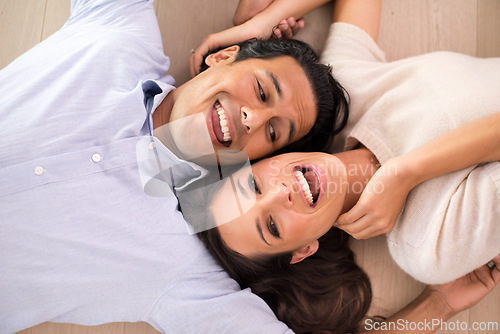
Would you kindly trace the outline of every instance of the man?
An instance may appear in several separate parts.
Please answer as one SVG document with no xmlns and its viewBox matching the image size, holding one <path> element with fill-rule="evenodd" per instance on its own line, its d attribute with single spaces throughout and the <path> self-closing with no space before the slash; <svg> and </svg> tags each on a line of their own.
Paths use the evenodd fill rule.
<svg viewBox="0 0 500 334">
<path fill-rule="evenodd" d="M 163 332 L 235 332 L 286 332 L 288 327 L 278 322 L 266 304 L 248 291 L 242 291 L 218 266 L 195 236 L 189 235 L 177 203 L 169 187 L 155 187 L 155 176 L 162 175 L 160 185 L 166 183 L 180 187 L 204 175 L 204 169 L 178 158 L 196 159 L 217 150 L 241 150 L 251 159 L 270 153 L 306 135 L 313 127 L 318 109 L 313 85 L 298 62 L 288 57 L 234 61 L 240 47 L 222 50 L 207 59 L 210 70 L 175 90 L 171 76 L 161 76 L 168 70 L 168 59 L 163 52 L 152 1 L 76 1 L 72 3 L 71 17 L 62 29 L 0 71 L 0 94 L 2 139 L 0 143 L 0 246 L 0 267 L 0 333 L 10 333 L 47 321 L 76 323 L 90 325 L 116 321 L 147 321 Z M 198 143 L 208 136 L 210 144 Z"/>
</svg>

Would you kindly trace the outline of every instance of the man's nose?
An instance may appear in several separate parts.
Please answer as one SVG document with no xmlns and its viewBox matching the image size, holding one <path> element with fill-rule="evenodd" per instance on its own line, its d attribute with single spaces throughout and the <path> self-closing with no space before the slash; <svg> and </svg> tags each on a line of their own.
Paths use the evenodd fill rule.
<svg viewBox="0 0 500 334">
<path fill-rule="evenodd" d="M 269 111 L 261 108 L 256 107 L 242 106 L 240 110 L 241 117 L 241 121 L 244 127 L 246 132 L 250 134 L 254 132 L 261 127 L 266 123 L 269 117 Z"/>
</svg>

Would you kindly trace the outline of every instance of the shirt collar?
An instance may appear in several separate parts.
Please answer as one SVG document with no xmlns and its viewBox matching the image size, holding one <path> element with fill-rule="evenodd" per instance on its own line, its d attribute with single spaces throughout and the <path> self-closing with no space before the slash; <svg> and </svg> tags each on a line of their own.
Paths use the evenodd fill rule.
<svg viewBox="0 0 500 334">
<path fill-rule="evenodd" d="M 149 194 L 155 196 L 169 196 L 173 192 L 175 195 L 175 189 L 180 189 L 207 175 L 207 170 L 196 164 L 179 158 L 174 154 L 159 140 L 153 136 L 153 124 L 152 115 L 163 100 L 175 87 L 167 83 L 161 81 L 151 80 L 147 80 L 142 83 L 142 87 L 144 95 L 144 103 L 147 114 L 147 126 L 149 135 L 140 139 L 137 144 L 136 151 L 139 163 L 139 168 L 144 189 Z M 166 189 L 162 190 L 166 184 L 170 190 Z"/>
</svg>

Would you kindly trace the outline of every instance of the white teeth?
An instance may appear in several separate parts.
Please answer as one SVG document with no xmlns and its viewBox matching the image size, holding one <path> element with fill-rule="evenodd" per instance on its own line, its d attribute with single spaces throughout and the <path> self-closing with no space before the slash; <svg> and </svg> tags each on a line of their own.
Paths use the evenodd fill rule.
<svg viewBox="0 0 500 334">
<path fill-rule="evenodd" d="M 309 185 L 302 172 L 303 171 L 298 170 L 294 172 L 294 174 L 299 182 L 302 188 L 302 190 L 310 206 L 311 205 L 313 204 L 313 198 Z"/>
<path fill-rule="evenodd" d="M 219 116 L 220 123 L 223 134 L 223 141 L 231 141 L 231 136 L 229 130 L 227 118 L 225 114 L 225 110 L 222 107 L 218 101 L 216 101 L 214 105 L 216 109 Z"/>
</svg>

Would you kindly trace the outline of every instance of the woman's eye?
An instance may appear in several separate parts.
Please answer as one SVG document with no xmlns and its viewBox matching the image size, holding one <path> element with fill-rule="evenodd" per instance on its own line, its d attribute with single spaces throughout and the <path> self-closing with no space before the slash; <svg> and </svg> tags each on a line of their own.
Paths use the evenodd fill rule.
<svg viewBox="0 0 500 334">
<path fill-rule="evenodd" d="M 270 216 L 270 220 L 268 226 L 270 233 L 274 236 L 278 238 L 280 237 L 280 235 L 277 227 L 276 224 Z"/>
<path fill-rule="evenodd" d="M 259 194 L 261 193 L 259 188 L 252 174 L 250 174 L 249 177 L 248 182 L 250 189 L 251 189 L 256 192 L 255 193 Z"/>
<path fill-rule="evenodd" d="M 260 86 L 260 82 L 257 81 L 258 86 L 259 90 L 260 97 L 263 102 L 266 102 L 267 98 L 267 97 L 261 85 Z"/>
<path fill-rule="evenodd" d="M 269 130 L 271 141 L 274 142 L 276 141 L 276 134 L 274 128 L 270 123 L 269 125 Z"/>
</svg>

